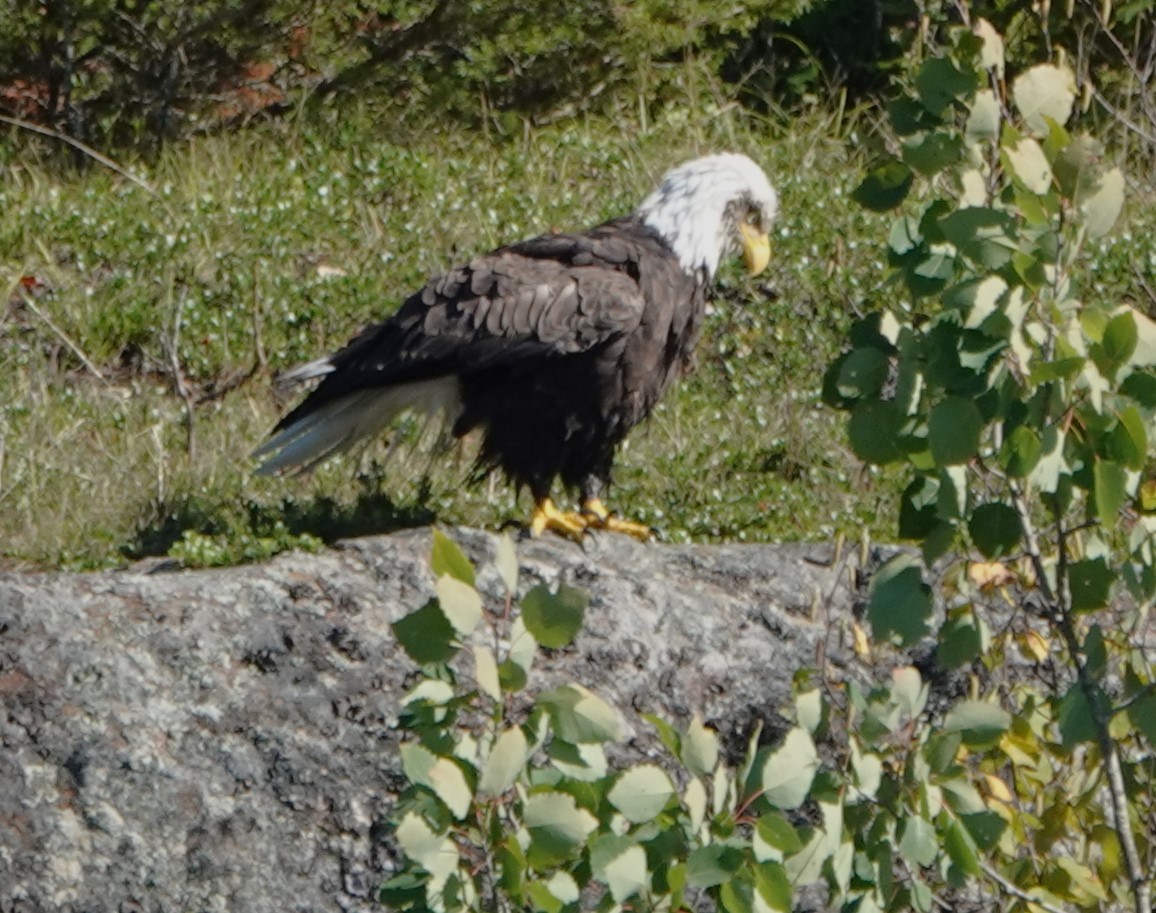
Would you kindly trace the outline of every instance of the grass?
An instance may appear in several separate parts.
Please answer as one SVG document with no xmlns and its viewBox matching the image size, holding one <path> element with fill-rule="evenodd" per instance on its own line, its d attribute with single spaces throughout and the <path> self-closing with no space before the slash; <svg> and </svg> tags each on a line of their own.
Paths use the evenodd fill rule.
<svg viewBox="0 0 1156 913">
<path fill-rule="evenodd" d="M 306 479 L 257 479 L 248 456 L 287 405 L 272 390 L 274 372 L 339 347 L 359 326 L 386 315 L 430 274 L 496 244 L 556 228 L 579 228 L 633 208 L 666 167 L 706 150 L 744 150 L 764 164 L 783 197 L 772 266 L 762 284 L 751 284 L 734 268 L 725 271 L 695 371 L 630 439 L 618 462 L 612 502 L 619 511 L 658 526 L 668 540 L 792 540 L 893 533 L 896 480 L 863 469 L 848 451 L 841 418 L 817 402 L 821 378 L 855 314 L 888 303 L 882 249 L 890 219 L 865 213 L 848 200 L 866 153 L 848 123 L 821 111 L 786 122 L 758 119 L 706 97 L 695 110 L 648 123 L 590 118 L 500 138 L 443 126 L 391 136 L 390 123 L 356 111 L 328 122 L 278 124 L 176 145 L 142 172 L 157 196 L 101 169 L 65 175 L 12 148 L 0 151 L 5 180 L 0 189 L 0 287 L 8 306 L 0 314 L 0 567 L 99 567 L 166 553 L 196 565 L 260 559 L 283 548 L 434 521 L 495 527 L 525 519 L 530 505 L 501 482 L 468 489 L 469 448 L 433 457 L 403 446 L 387 457 L 388 441 L 330 463 Z M 1156 224 L 1149 207 L 1102 251 L 1096 294 L 1137 297 L 1136 268 L 1154 272 Z"/>
</svg>

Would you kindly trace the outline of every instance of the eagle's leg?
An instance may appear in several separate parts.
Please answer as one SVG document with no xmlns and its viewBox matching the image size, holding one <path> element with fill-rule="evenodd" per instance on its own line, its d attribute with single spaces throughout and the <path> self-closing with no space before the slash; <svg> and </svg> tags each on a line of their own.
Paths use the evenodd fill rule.
<svg viewBox="0 0 1156 913">
<path fill-rule="evenodd" d="M 581 543 L 591 519 L 583 513 L 560 511 L 549 497 L 540 497 L 535 499 L 535 507 L 530 524 L 530 535 L 536 538 L 548 529 Z"/>
</svg>

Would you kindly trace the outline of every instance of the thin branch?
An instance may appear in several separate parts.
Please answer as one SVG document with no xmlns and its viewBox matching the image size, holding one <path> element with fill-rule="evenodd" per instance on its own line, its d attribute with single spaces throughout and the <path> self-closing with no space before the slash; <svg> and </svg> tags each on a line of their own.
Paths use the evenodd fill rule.
<svg viewBox="0 0 1156 913">
<path fill-rule="evenodd" d="M 196 401 L 196 395 L 186 380 L 179 360 L 179 343 L 184 307 L 188 294 L 187 286 L 182 286 L 177 300 L 171 336 L 164 340 L 174 385 L 184 402 L 186 417 L 186 446 L 190 462 L 195 458 L 195 442 L 194 409 Z"/>
<path fill-rule="evenodd" d="M 1091 91 L 1094 98 L 1111 116 L 1148 143 L 1156 146 L 1156 133 L 1150 132 L 1140 125 L 1134 122 L 1108 100 L 1096 87 L 1092 86 Z"/>
<path fill-rule="evenodd" d="M 1123 850 L 1130 883 L 1133 893 L 1136 913 L 1151 913 L 1151 886 L 1147 879 L 1131 827 L 1127 791 L 1120 762 L 1118 745 L 1109 733 L 1110 715 L 1105 714 L 1100 698 L 1101 691 L 1081 657 L 1081 649 L 1070 612 L 1061 610 L 1055 622 L 1066 644 L 1076 669 L 1078 681 L 1088 704 L 1104 763 L 1113 813 L 1113 825 Z"/>
<path fill-rule="evenodd" d="M 1122 847 L 1136 913 L 1151 913 L 1151 887 L 1139 854 L 1130 822 L 1128 797 L 1119 756 L 1119 747 L 1109 732 L 1111 714 L 1105 711 L 1100 697 L 1102 693 L 1082 657 L 1082 650 L 1069 607 L 1070 601 L 1065 584 L 1067 565 L 1067 538 L 1061 533 L 1058 543 L 1059 550 L 1056 585 L 1054 589 L 1047 578 L 1039 543 L 1023 493 L 1019 485 L 1012 482 L 1011 487 L 1014 505 L 1020 519 L 1029 558 L 1036 573 L 1038 585 L 1046 601 L 1050 622 L 1059 632 L 1066 645 L 1077 675 L 1077 680 L 1087 702 L 1103 760 L 1113 815 L 1113 826 Z"/>
<path fill-rule="evenodd" d="M 61 141 L 73 147 L 101 164 L 131 181 L 153 196 L 158 196 L 157 192 L 146 182 L 119 165 L 114 161 L 86 144 L 68 135 L 47 127 L 4 115 L 0 115 L 0 122 Z"/>
<path fill-rule="evenodd" d="M 979 864 L 984 874 L 1010 895 L 1040 908 L 1048 913 L 1070 913 L 1070 911 L 1054 906 L 1022 889 L 999 874 L 995 869 L 981 860 Z"/>
<path fill-rule="evenodd" d="M 101 381 L 107 383 L 107 380 L 99 369 L 88 357 L 78 344 L 73 341 L 45 312 L 40 309 L 31 296 L 26 292 L 22 292 L 21 297 L 22 302 L 31 312 L 48 326 L 52 331 L 80 360 L 91 373 Z"/>
</svg>

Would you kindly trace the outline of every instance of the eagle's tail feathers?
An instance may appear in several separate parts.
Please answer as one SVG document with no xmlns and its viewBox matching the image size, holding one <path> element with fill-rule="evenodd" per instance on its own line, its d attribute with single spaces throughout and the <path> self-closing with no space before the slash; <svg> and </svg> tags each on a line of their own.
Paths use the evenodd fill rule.
<svg viewBox="0 0 1156 913">
<path fill-rule="evenodd" d="M 331 457 L 380 432 L 402 413 L 412 409 L 432 418 L 440 412 L 452 421 L 460 410 L 460 387 L 457 377 L 450 376 L 389 387 L 363 389 L 321 406 L 279 431 L 254 451 L 255 458 L 270 455 L 255 471 L 259 474 L 304 473 Z"/>
<path fill-rule="evenodd" d="M 307 363 L 299 365 L 278 375 L 275 380 L 275 385 L 280 388 L 289 388 L 328 374 L 336 370 L 329 357 L 324 357 Z"/>
</svg>

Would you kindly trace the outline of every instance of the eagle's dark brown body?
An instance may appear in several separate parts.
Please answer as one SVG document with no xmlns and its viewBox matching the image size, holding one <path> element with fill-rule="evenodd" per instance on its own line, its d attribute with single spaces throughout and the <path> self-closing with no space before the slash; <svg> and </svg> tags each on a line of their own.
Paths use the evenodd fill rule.
<svg viewBox="0 0 1156 913">
<path fill-rule="evenodd" d="M 455 375 L 460 383 L 460 412 L 452 426 L 458 437 L 478 428 L 483 434 L 478 465 L 499 468 L 516 484 L 528 486 L 536 498 L 546 497 L 555 478 L 592 499 L 609 478 L 614 452 L 629 430 L 649 414 L 674 379 L 684 370 L 700 335 L 704 310 L 703 277 L 689 275 L 657 234 L 629 215 L 580 234 L 545 236 L 505 247 L 432 279 L 421 292 L 412 295 L 388 321 L 370 328 L 329 359 L 332 370 L 312 394 L 278 424 L 279 431 L 326 404 L 368 387 L 398 385 Z"/>
</svg>

